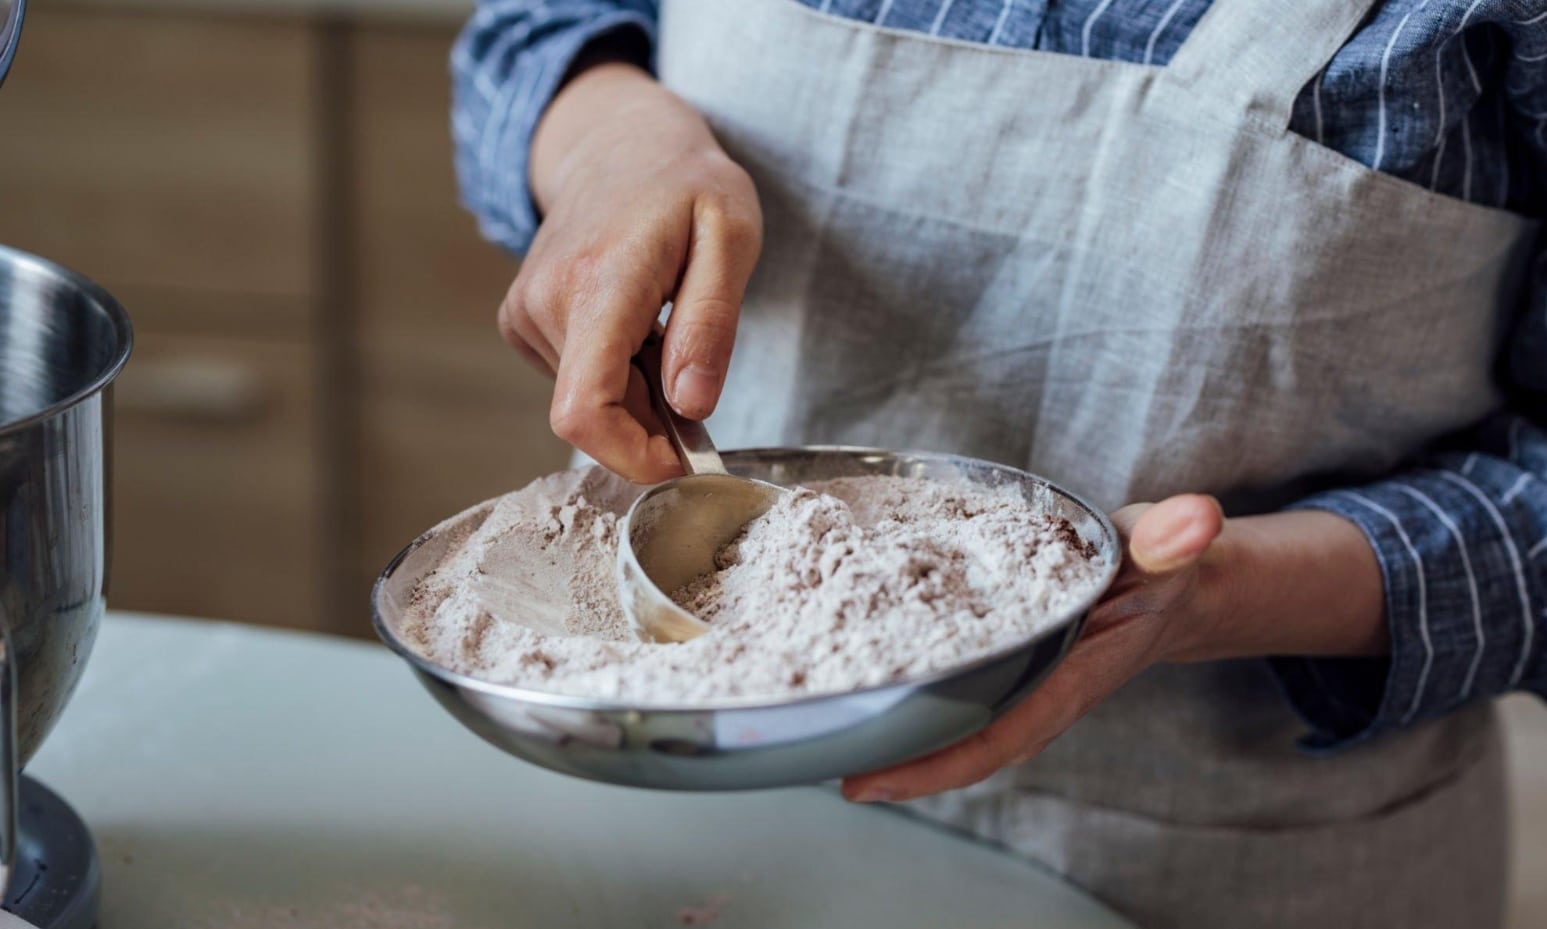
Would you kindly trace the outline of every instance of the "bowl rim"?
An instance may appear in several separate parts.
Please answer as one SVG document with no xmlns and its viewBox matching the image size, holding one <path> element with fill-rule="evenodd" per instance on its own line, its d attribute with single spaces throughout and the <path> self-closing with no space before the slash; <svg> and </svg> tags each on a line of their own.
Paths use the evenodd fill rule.
<svg viewBox="0 0 1547 929">
<path fill-rule="evenodd" d="M 106 314 L 115 334 L 117 345 L 112 358 L 81 388 L 37 411 L 15 419 L 0 422 L 0 436 L 22 431 L 53 418 L 107 388 L 125 366 L 133 348 L 133 328 L 126 310 L 111 294 L 90 279 L 55 262 L 9 246 L 0 245 L 0 264 L 8 264 L 31 271 L 64 284 L 86 297 L 100 310 Z"/>
<path fill-rule="evenodd" d="M 1114 582 L 1122 563 L 1121 537 L 1107 514 L 1084 497 L 1041 476 L 997 462 L 946 453 L 840 445 L 813 445 L 805 446 L 767 446 L 721 451 L 734 464 L 737 458 L 798 452 L 841 453 L 848 455 L 880 454 L 898 457 L 987 465 L 1024 476 L 1071 500 L 1095 520 L 1115 553 L 1098 580 L 1081 600 L 1053 622 L 1028 637 L 960 663 L 925 674 L 843 691 L 807 695 L 781 700 L 759 695 L 689 703 L 629 703 L 606 698 L 585 697 L 489 681 L 454 671 L 436 663 L 408 647 L 387 624 L 380 606 L 386 585 L 404 561 L 458 517 L 454 517 L 425 531 L 397 553 L 379 574 L 371 590 L 372 627 L 384 644 L 418 671 L 460 689 L 476 691 L 488 696 L 547 707 L 619 714 L 636 713 L 687 715 L 732 711 L 779 710 L 871 695 L 898 688 L 922 689 L 963 676 L 1023 651 L 1052 637 L 1082 626 L 1089 612 Z"/>
</svg>

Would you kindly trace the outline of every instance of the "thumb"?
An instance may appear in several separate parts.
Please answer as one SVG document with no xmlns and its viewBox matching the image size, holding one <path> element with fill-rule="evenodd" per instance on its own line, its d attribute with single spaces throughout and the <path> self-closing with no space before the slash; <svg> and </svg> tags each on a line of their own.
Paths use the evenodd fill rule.
<svg viewBox="0 0 1547 929">
<path fill-rule="evenodd" d="M 1139 504 L 1123 508 L 1112 517 L 1126 541 L 1128 557 L 1132 564 L 1146 574 L 1167 574 L 1189 566 L 1201 556 L 1223 529 L 1224 516 L 1220 504 L 1210 495 L 1186 494 L 1171 497 L 1156 504 Z"/>
<path fill-rule="evenodd" d="M 761 248 L 761 220 L 755 208 L 745 217 L 723 206 L 696 208 L 692 240 L 683 273 L 667 323 L 663 361 L 664 383 L 669 401 L 680 414 L 693 419 L 704 419 L 713 412 L 723 387 L 732 352 L 741 302 Z"/>
</svg>

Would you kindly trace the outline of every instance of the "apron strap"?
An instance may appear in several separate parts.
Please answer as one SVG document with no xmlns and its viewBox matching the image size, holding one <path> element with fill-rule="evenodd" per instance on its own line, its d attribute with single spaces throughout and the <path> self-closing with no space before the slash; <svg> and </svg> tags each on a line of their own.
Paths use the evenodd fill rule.
<svg viewBox="0 0 1547 929">
<path fill-rule="evenodd" d="M 1320 72 L 1354 32 L 1374 4 L 1374 0 L 1214 0 L 1165 70 L 1167 80 L 1203 97 L 1228 104 L 1238 111 L 1243 102 L 1249 112 L 1277 128 L 1288 129 L 1294 103 L 1303 88 Z"/>
</svg>

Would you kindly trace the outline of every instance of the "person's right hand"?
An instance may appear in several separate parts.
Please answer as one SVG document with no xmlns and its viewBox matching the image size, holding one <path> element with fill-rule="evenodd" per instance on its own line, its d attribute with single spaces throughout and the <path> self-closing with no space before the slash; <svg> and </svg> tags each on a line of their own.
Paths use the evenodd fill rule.
<svg viewBox="0 0 1547 929">
<path fill-rule="evenodd" d="M 713 411 L 724 383 L 743 294 L 761 248 L 762 217 L 750 177 L 721 150 L 701 116 L 639 68 L 609 62 L 585 69 L 564 87 L 539 123 L 531 148 L 531 187 L 545 218 L 498 314 L 502 335 L 529 360 L 557 379 L 549 420 L 555 433 L 615 472 L 638 483 L 658 482 L 682 471 L 650 408 L 643 378 L 630 363 L 668 300 L 674 304 L 666 327 L 662 372 L 669 402 L 683 416 L 701 420 Z"/>
</svg>

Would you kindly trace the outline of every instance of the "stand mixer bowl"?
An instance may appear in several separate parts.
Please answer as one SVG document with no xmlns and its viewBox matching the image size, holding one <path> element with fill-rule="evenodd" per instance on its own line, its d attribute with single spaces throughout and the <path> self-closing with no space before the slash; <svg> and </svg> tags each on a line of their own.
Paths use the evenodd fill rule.
<svg viewBox="0 0 1547 929">
<path fill-rule="evenodd" d="M 0 245 L 0 634 L 0 870 L 1 888 L 15 856 L 16 774 L 42 743 L 74 691 L 89 654 L 104 608 L 108 573 L 111 383 L 129 357 L 132 335 L 127 314 L 111 296 L 87 280 L 50 262 Z"/>
<path fill-rule="evenodd" d="M 2 84 L 14 58 L 18 44 L 26 8 L 25 0 L 0 0 L 0 84 Z"/>
</svg>

